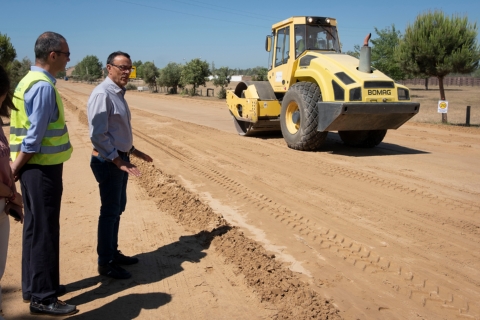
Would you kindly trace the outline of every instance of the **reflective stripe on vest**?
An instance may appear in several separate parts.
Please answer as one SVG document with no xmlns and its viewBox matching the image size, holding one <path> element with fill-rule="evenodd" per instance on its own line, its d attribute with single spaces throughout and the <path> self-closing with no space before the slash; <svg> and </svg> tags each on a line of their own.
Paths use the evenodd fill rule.
<svg viewBox="0 0 480 320">
<path fill-rule="evenodd" d="M 54 88 L 56 96 L 56 102 L 59 114 L 57 120 L 48 124 L 46 132 L 42 140 L 40 150 L 27 162 L 33 164 L 50 165 L 62 163 L 69 159 L 73 150 L 69 140 L 69 136 L 65 122 L 63 104 L 59 94 L 52 82 L 43 72 L 34 71 L 30 71 L 21 81 L 16 88 L 13 100 L 14 104 L 18 110 L 12 110 L 10 125 L 10 145 L 11 157 L 13 161 L 15 160 L 21 150 L 21 145 L 31 125 L 27 115 L 23 98 L 25 93 L 38 81 L 46 81 Z"/>
</svg>

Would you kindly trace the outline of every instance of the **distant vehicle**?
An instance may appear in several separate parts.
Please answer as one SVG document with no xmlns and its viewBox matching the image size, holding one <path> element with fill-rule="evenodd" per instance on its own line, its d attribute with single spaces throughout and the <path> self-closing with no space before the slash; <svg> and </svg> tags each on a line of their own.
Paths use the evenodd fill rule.
<svg viewBox="0 0 480 320">
<path fill-rule="evenodd" d="M 64 78 L 65 81 L 68 81 L 68 77 L 66 75 Z"/>
</svg>

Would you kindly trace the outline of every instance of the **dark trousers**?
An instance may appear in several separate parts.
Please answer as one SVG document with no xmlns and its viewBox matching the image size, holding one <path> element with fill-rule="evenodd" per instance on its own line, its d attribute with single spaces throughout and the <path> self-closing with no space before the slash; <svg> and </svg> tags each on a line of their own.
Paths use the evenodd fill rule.
<svg viewBox="0 0 480 320">
<path fill-rule="evenodd" d="M 21 170 L 20 175 L 21 188 L 24 206 L 24 216 L 22 258 L 22 290 L 24 299 L 30 295 L 32 300 L 47 304 L 56 301 L 56 292 L 59 286 L 59 246 L 60 224 L 59 220 L 60 214 L 61 200 L 63 189 L 62 177 L 63 171 L 63 164 L 53 165 L 45 165 L 25 164 Z"/>
<path fill-rule="evenodd" d="M 127 200 L 126 193 L 128 178 L 128 173 L 121 170 L 113 163 L 104 159 L 100 156 L 92 156 L 90 165 L 93 173 L 99 185 L 100 198 L 101 202 L 100 213 L 98 227 L 98 241 L 97 245 L 98 261 L 100 265 L 106 264 L 112 260 L 117 251 L 118 245 L 118 234 L 121 214 L 125 209 Z M 129 156 L 123 153 L 119 156 L 125 161 L 129 161 Z"/>
</svg>

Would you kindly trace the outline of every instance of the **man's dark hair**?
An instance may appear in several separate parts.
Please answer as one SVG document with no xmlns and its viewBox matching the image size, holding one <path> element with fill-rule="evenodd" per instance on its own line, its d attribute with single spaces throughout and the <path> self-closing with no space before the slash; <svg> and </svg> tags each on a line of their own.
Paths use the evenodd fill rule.
<svg viewBox="0 0 480 320">
<path fill-rule="evenodd" d="M 45 32 L 38 37 L 35 43 L 34 51 L 35 53 L 35 58 L 43 62 L 47 61 L 48 55 L 53 51 L 61 51 L 61 46 L 62 42 L 66 42 L 66 39 L 61 35 L 57 33 L 48 31 L 49 32 Z"/>
<path fill-rule="evenodd" d="M 112 64 L 114 59 L 118 56 L 124 56 L 129 59 L 131 60 L 130 55 L 127 53 L 121 51 L 117 51 L 110 54 L 107 59 L 107 64 Z"/>
<path fill-rule="evenodd" d="M 8 75 L 3 67 L 0 64 L 0 96 L 3 96 L 6 92 L 6 97 L 0 107 L 0 116 L 9 117 L 9 110 L 7 109 L 12 109 L 17 110 L 13 104 L 12 99 L 12 95 L 10 91 L 10 81 Z"/>
</svg>

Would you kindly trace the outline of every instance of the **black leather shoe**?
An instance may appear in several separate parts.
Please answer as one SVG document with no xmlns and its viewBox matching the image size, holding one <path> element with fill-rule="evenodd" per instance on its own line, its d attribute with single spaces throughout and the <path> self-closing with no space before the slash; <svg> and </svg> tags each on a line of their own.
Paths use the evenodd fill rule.
<svg viewBox="0 0 480 320">
<path fill-rule="evenodd" d="M 98 267 L 98 271 L 100 275 L 102 275 L 117 279 L 127 279 L 131 277 L 131 273 L 116 264 L 112 261 L 111 261 L 105 265 L 99 265 Z"/>
<path fill-rule="evenodd" d="M 33 315 L 42 315 L 63 316 L 70 315 L 74 314 L 78 312 L 75 305 L 69 305 L 62 301 L 58 300 L 57 301 L 49 304 L 44 304 L 31 301 L 30 306 L 30 313 Z"/>
<path fill-rule="evenodd" d="M 135 264 L 139 262 L 139 259 L 135 257 L 133 257 L 125 256 L 121 251 L 117 251 L 117 252 L 114 257 L 113 262 L 119 265 L 130 265 Z"/>
<path fill-rule="evenodd" d="M 56 296 L 58 297 L 63 295 L 67 292 L 66 287 L 65 285 L 59 285 L 59 286 L 56 292 Z M 26 303 L 30 303 L 31 301 L 31 296 L 30 294 L 27 294 L 23 295 L 23 302 Z"/>
</svg>

